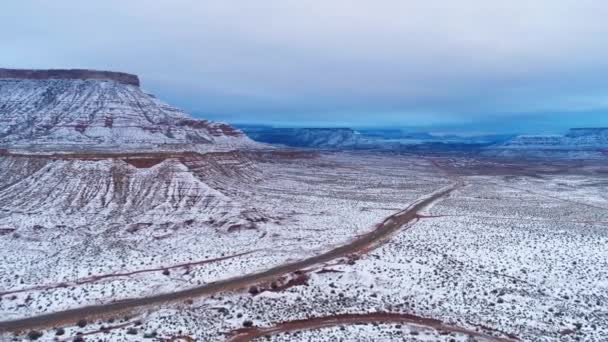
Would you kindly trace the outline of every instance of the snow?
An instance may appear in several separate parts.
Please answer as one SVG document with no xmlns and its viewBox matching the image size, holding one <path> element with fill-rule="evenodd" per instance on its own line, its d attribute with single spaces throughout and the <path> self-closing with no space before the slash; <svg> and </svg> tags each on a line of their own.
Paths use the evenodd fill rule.
<svg viewBox="0 0 608 342">
<path fill-rule="evenodd" d="M 603 174 L 589 174 L 586 168 L 581 173 L 545 174 L 540 177 L 489 175 L 468 175 L 456 176 L 468 185 L 425 210 L 425 216 L 392 236 L 386 243 L 350 263 L 339 259 L 324 266 L 337 272 L 317 273 L 323 266 L 309 271 L 308 285 L 252 296 L 244 291 L 199 298 L 192 303 L 164 307 L 131 318 L 144 321 L 137 334 L 156 331 L 161 336 L 191 335 L 206 340 L 223 340 L 227 332 L 240 327 L 247 318 L 260 327 L 289 320 L 342 313 L 403 312 L 441 320 L 452 325 L 496 335 L 512 334 L 526 341 L 544 335 L 546 340 L 580 338 L 599 341 L 607 336 L 605 317 L 608 291 L 605 279 L 606 212 L 606 184 Z M 311 256 L 348 242 L 353 237 L 373 229 L 375 224 L 453 181 L 454 176 L 446 177 L 436 164 L 417 157 L 332 152 L 316 158 L 298 160 L 267 158 L 237 160 L 224 159 L 204 163 L 168 160 L 148 169 L 129 169 L 139 184 L 155 183 L 146 179 L 179 179 L 163 183 L 160 194 L 180 183 L 191 191 L 210 193 L 224 205 L 201 207 L 194 203 L 191 210 L 174 196 L 143 211 L 139 218 L 133 208 L 101 219 L 79 221 L 78 209 L 71 215 L 57 210 L 46 215 L 18 215 L 16 206 L 0 223 L 18 227 L 15 233 L 0 237 L 3 252 L 0 273 L 4 290 L 68 281 L 95 275 L 163 267 L 251 251 L 250 254 L 187 268 L 171 268 L 169 276 L 157 271 L 46 290 L 35 290 L 4 296 L 0 302 L 1 315 L 7 319 L 108 301 L 173 291 L 252 272 Z M 438 335 L 438 331 L 418 326 L 381 323 L 328 328 L 297 333 L 297 340 L 391 340 L 402 337 L 412 340 L 467 340 L 466 334 Z M 257 222 L 254 228 L 229 232 L 204 220 L 227 211 L 222 206 L 232 207 L 231 216 L 252 210 L 268 220 Z M 120 161 L 53 161 L 61 171 L 72 162 L 88 179 L 106 174 Z M 192 168 L 201 165 L 238 165 L 256 176 L 252 179 L 225 176 L 217 169 Z M 51 175 L 16 183 L 24 194 L 43 184 L 53 184 Z M 106 335 L 111 340 L 136 340 L 123 327 Z M 91 331 L 107 322 L 91 322 L 86 329 L 70 328 L 68 332 Z M 17 166 L 24 169 L 46 168 L 27 159 Z M 46 208 L 65 208 L 61 198 L 54 198 Z M 105 209 L 89 203 L 86 210 L 101 216 Z M 131 233 L 127 229 L 138 222 L 152 222 Z M 271 338 L 277 341 L 293 339 L 294 335 L 279 334 Z M 449 162 L 463 166 L 470 162 L 452 158 Z M 185 225 L 184 217 L 194 218 L 195 224 Z M 242 211 L 235 210 L 234 203 L 242 203 Z M 575 334 L 561 336 L 569 328 Z M 101 195 L 91 195 L 94 204 Z M 18 163 L 8 157 L 5 163 Z M 138 203 L 136 197 L 126 203 Z M 95 189 L 91 184 L 81 188 Z"/>
<path fill-rule="evenodd" d="M 107 341 L 139 341 L 154 335 L 161 339 L 188 335 L 204 341 L 224 340 L 247 319 L 260 327 L 312 317 L 380 312 L 403 313 L 439 320 L 448 325 L 491 336 L 516 336 L 522 340 L 578 340 L 601 341 L 608 339 L 608 283 L 605 278 L 607 266 L 608 185 L 606 165 L 596 161 L 508 161 L 484 158 L 421 156 L 392 153 L 310 153 L 259 151 L 260 146 L 224 124 L 191 119 L 184 113 L 161 102 L 132 85 L 96 80 L 0 80 L 0 140 L 6 149 L 0 157 L 0 322 L 78 307 L 177 291 L 252 273 L 326 252 L 373 230 L 388 217 L 455 183 L 466 184 L 425 209 L 418 218 L 369 250 L 305 269 L 307 284 L 253 295 L 244 289 L 139 310 L 122 317 L 87 322 L 87 327 L 66 326 L 65 339 L 82 332 Z M 461 341 L 473 339 L 469 334 L 434 330 L 422 324 L 352 324 L 271 336 L 270 340 Z M 541 139 L 542 143 L 565 139 L 591 141 L 598 131 L 577 130 L 565 137 Z M 44 329 L 41 342 L 55 339 L 53 329 Z M 96 332 L 103 327 L 112 329 L 106 333 Z"/>
<path fill-rule="evenodd" d="M 166 104 L 152 96 L 142 91 L 139 87 L 108 80 L 48 79 L 44 80 L 0 79 L 0 146 L 25 149 L 82 149 L 86 147 L 93 149 L 176 149 L 202 151 L 232 150 L 240 148 L 254 148 L 259 145 L 253 142 L 242 133 L 223 124 L 191 119 L 188 114 Z"/>
</svg>

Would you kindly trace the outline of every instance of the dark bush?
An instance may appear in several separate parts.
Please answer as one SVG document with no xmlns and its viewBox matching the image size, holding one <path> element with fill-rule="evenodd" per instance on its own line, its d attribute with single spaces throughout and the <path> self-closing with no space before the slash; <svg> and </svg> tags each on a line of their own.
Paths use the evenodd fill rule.
<svg viewBox="0 0 608 342">
<path fill-rule="evenodd" d="M 157 336 L 157 332 L 156 331 L 152 331 L 154 332 L 146 333 L 144 334 L 144 338 L 155 338 Z"/>
<path fill-rule="evenodd" d="M 36 340 L 42 336 L 43 335 L 42 333 L 38 331 L 33 330 L 29 332 L 28 335 L 27 335 L 30 340 Z"/>
</svg>

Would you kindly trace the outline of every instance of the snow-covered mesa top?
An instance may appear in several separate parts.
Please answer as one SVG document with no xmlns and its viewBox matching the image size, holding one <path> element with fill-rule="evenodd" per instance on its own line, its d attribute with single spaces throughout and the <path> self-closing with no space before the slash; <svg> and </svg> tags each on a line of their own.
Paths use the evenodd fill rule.
<svg viewBox="0 0 608 342">
<path fill-rule="evenodd" d="M 137 76 L 120 73 L 76 70 L 49 71 L 0 69 L 0 148 L 69 149 L 104 149 L 111 148 L 134 149 L 148 148 L 174 150 L 186 149 L 199 151 L 232 150 L 258 146 L 239 130 L 226 124 L 194 119 L 184 112 L 165 103 L 139 89 Z"/>
<path fill-rule="evenodd" d="M 574 128 L 569 130 L 566 135 L 522 135 L 515 138 L 500 146 L 501 148 L 516 149 L 536 148 L 551 149 L 599 149 L 608 148 L 608 128 Z"/>
</svg>

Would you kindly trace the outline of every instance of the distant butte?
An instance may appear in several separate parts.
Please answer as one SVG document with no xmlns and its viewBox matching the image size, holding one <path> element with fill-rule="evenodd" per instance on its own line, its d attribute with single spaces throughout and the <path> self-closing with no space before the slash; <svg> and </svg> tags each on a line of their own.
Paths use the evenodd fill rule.
<svg viewBox="0 0 608 342">
<path fill-rule="evenodd" d="M 120 72 L 103 71 L 82 69 L 54 69 L 44 70 L 22 69 L 6 69 L 0 68 L 0 79 L 31 79 L 35 80 L 56 79 L 81 79 L 110 80 L 128 85 L 140 86 L 140 82 L 138 76 L 131 74 Z"/>
</svg>

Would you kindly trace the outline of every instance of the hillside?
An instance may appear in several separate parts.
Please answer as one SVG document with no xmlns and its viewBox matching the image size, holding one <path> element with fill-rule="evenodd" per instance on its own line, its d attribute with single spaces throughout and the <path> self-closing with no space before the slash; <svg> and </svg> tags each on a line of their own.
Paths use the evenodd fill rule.
<svg viewBox="0 0 608 342">
<path fill-rule="evenodd" d="M 210 151 L 248 148 L 256 145 L 240 131 L 226 124 L 194 119 L 184 112 L 161 101 L 140 89 L 138 76 L 121 73 L 81 70 L 16 70 L 0 69 L 0 147 L 47 149 L 154 149 Z"/>
</svg>

